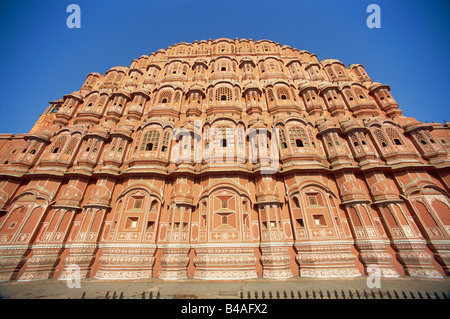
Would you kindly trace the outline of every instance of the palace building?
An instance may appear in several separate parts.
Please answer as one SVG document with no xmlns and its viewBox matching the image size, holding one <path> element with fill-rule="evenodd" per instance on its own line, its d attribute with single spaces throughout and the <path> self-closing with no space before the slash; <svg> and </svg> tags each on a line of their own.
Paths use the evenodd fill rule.
<svg viewBox="0 0 450 319">
<path fill-rule="evenodd" d="M 134 60 L 129 67 L 114 67 L 103 73 L 90 73 L 80 89 L 52 102 L 28 134 L 0 134 L 0 281 L 27 281 L 52 278 L 66 280 L 74 277 L 122 280 L 152 278 L 168 279 L 239 280 L 261 277 L 280 279 L 295 277 L 349 277 L 366 275 L 374 269 L 386 277 L 408 276 L 441 278 L 449 275 L 450 255 L 450 124 L 424 123 L 403 115 L 387 84 L 374 82 L 361 64 L 346 65 L 335 59 L 318 60 L 315 54 L 266 40 L 220 39 L 177 44 Z"/>
</svg>

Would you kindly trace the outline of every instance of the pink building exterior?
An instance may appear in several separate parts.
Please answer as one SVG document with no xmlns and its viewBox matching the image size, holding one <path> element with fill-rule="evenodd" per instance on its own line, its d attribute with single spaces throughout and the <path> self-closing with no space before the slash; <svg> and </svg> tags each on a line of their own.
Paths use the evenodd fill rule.
<svg viewBox="0 0 450 319">
<path fill-rule="evenodd" d="M 90 73 L 80 89 L 52 102 L 28 134 L 0 134 L 0 281 L 27 281 L 54 278 L 66 280 L 72 277 L 70 265 L 78 265 L 78 277 L 122 280 L 154 277 L 173 280 L 188 278 L 211 280 L 240 280 L 260 277 L 280 279 L 296 276 L 311 277 L 349 277 L 365 275 L 369 266 L 376 266 L 385 277 L 408 276 L 439 278 L 449 275 L 450 249 L 449 153 L 450 149 L 450 124 L 425 123 L 403 116 L 387 85 L 372 81 L 361 64 L 347 66 L 335 59 L 318 60 L 315 54 L 266 40 L 222 39 L 177 44 L 134 60 L 129 67 L 113 67 L 104 74 Z"/>
</svg>

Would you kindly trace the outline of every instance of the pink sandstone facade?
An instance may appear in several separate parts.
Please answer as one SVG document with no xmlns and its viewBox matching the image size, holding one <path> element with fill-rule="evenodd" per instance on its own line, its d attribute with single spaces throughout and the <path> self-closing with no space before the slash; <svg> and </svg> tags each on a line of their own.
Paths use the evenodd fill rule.
<svg viewBox="0 0 450 319">
<path fill-rule="evenodd" d="M 16 280 L 25 281 L 53 278 L 70 279 L 69 265 L 78 265 L 80 278 L 117 279 L 163 278 L 172 279 L 239 280 L 260 277 L 270 278 L 309 277 L 348 277 L 366 275 L 368 267 L 376 265 L 385 277 L 410 276 L 437 278 L 449 275 L 450 253 L 450 214 L 449 187 L 450 124 L 425 123 L 403 116 L 387 85 L 372 81 L 361 64 L 347 66 L 335 59 L 318 60 L 316 55 L 266 40 L 222 39 L 181 43 L 133 60 L 130 67 L 113 67 L 104 74 L 90 73 L 81 89 L 52 102 L 28 134 L 0 134 L 0 281 Z"/>
</svg>

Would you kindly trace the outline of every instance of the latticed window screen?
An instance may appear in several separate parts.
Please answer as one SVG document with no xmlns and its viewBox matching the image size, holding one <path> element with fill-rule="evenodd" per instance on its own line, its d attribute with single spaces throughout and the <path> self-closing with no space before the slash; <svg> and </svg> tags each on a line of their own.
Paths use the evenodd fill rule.
<svg viewBox="0 0 450 319">
<path fill-rule="evenodd" d="M 240 94 L 239 93 L 239 89 L 237 88 L 236 87 L 234 91 L 235 95 L 235 100 L 238 101 L 239 99 Z"/>
<path fill-rule="evenodd" d="M 430 133 L 429 131 L 423 131 L 424 134 L 428 139 L 431 143 L 435 143 L 435 141 L 433 137 Z"/>
<path fill-rule="evenodd" d="M 276 70 L 276 64 L 273 62 L 269 62 L 268 65 L 268 69 L 272 70 Z"/>
<path fill-rule="evenodd" d="M 272 89 L 269 88 L 267 92 L 268 97 L 270 101 L 274 101 L 274 95 Z"/>
<path fill-rule="evenodd" d="M 159 104 L 164 103 L 170 103 L 172 95 L 172 92 L 168 91 L 162 91 L 160 94 L 159 100 L 158 102 Z"/>
<path fill-rule="evenodd" d="M 354 146 L 360 146 L 360 145 L 356 136 L 356 134 L 351 134 L 350 136 L 351 142 L 352 142 Z"/>
<path fill-rule="evenodd" d="M 376 137 L 379 144 L 383 147 L 387 147 L 388 145 L 388 143 L 384 136 L 383 132 L 379 129 L 376 129 L 374 132 L 375 137 Z"/>
<path fill-rule="evenodd" d="M 303 128 L 295 127 L 290 129 L 290 142 L 292 147 L 301 147 L 302 144 L 303 146 L 304 147 L 309 147 L 309 145 L 307 137 Z M 297 142 L 298 139 L 299 141 L 300 139 L 301 143 Z"/>
<path fill-rule="evenodd" d="M 290 99 L 289 95 L 289 91 L 285 88 L 277 88 L 276 93 L 277 91 L 277 99 L 280 100 L 286 100 Z"/>
<path fill-rule="evenodd" d="M 126 143 L 125 140 L 121 140 L 121 141 L 117 150 L 119 152 L 123 152 L 126 144 L 124 143 Z M 94 150 L 95 152 L 95 149 Z"/>
<path fill-rule="evenodd" d="M 281 149 L 285 149 L 287 148 L 286 139 L 285 133 L 283 128 L 280 128 L 279 131 L 279 135 L 281 147 Z"/>
<path fill-rule="evenodd" d="M 340 145 L 339 141 L 340 139 L 337 133 L 333 133 L 333 137 L 335 145 L 338 146 Z"/>
<path fill-rule="evenodd" d="M 66 150 L 66 154 L 72 154 L 74 150 L 78 143 L 78 137 L 74 137 L 76 136 L 72 137 L 70 141 Z"/>
<path fill-rule="evenodd" d="M 333 147 L 333 144 L 331 139 L 329 135 L 326 135 L 325 138 L 326 144 L 327 142 L 328 147 L 331 147 L 329 148 Z"/>
<path fill-rule="evenodd" d="M 310 127 L 308 130 L 308 132 L 309 138 L 311 142 L 311 145 L 314 147 L 312 148 L 316 148 L 314 135 Z"/>
<path fill-rule="evenodd" d="M 240 127 L 237 132 L 238 144 L 239 147 L 242 148 L 244 147 L 244 131 L 242 127 Z"/>
<path fill-rule="evenodd" d="M 169 144 L 170 134 L 170 132 L 168 131 L 166 131 L 163 136 L 162 145 L 162 151 L 165 152 L 166 152 Z"/>
<path fill-rule="evenodd" d="M 230 88 L 224 87 L 220 87 L 216 89 L 216 95 L 215 97 L 216 101 L 228 101 L 232 99 L 232 91 Z"/>
<path fill-rule="evenodd" d="M 141 151 L 150 151 L 157 150 L 157 149 L 159 142 L 159 137 L 160 133 L 156 131 L 152 131 L 148 132 L 144 135 L 141 146 Z"/>
<path fill-rule="evenodd" d="M 174 101 L 175 104 L 179 103 L 181 97 L 181 93 L 180 92 L 176 92 L 175 94 Z"/>
<path fill-rule="evenodd" d="M 117 147 L 118 141 L 117 137 L 116 139 L 115 137 L 110 145 L 110 151 L 115 151 Z"/>
<path fill-rule="evenodd" d="M 391 127 L 389 127 L 385 129 L 387 135 L 392 142 L 393 144 L 397 145 L 401 145 L 403 144 L 403 140 L 400 135 L 397 131 L 397 130 Z"/>
<path fill-rule="evenodd" d="M 62 136 L 57 140 L 56 141 L 52 150 L 53 153 L 59 153 L 57 152 L 61 151 L 67 140 L 67 138 L 66 136 Z"/>
<path fill-rule="evenodd" d="M 414 134 L 414 137 L 423 145 L 424 145 L 428 144 L 424 136 L 419 132 L 418 132 Z"/>
<path fill-rule="evenodd" d="M 233 128 L 225 127 L 214 128 L 214 134 L 215 142 L 216 146 L 225 147 L 233 147 L 234 145 L 234 133 Z"/>
</svg>

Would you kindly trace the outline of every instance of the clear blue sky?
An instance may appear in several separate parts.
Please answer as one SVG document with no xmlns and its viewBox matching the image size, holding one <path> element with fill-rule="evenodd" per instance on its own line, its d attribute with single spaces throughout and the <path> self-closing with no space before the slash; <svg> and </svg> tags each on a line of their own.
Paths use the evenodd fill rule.
<svg viewBox="0 0 450 319">
<path fill-rule="evenodd" d="M 450 121 L 449 101 L 450 77 L 450 1 L 342 0 L 321 1 L 211 0 L 108 1 L 54 0 L 25 1 L 21 0 L 0 0 L 0 133 L 27 133 L 48 106 L 48 101 L 57 100 L 67 94 L 80 89 L 88 73 L 93 72 L 105 73 L 111 67 L 121 65 L 129 66 L 133 59 L 180 42 L 226 37 L 258 40 L 267 39 L 317 54 L 319 59 L 336 58 L 346 64 L 361 63 L 373 80 L 390 85 L 392 95 L 397 101 L 404 114 L 422 121 L 437 122 Z M 81 29 L 70 29 L 66 26 L 67 6 L 73 2 L 81 7 Z M 369 29 L 366 25 L 367 5 L 377 3 L 381 9 L 381 29 Z"/>
</svg>

